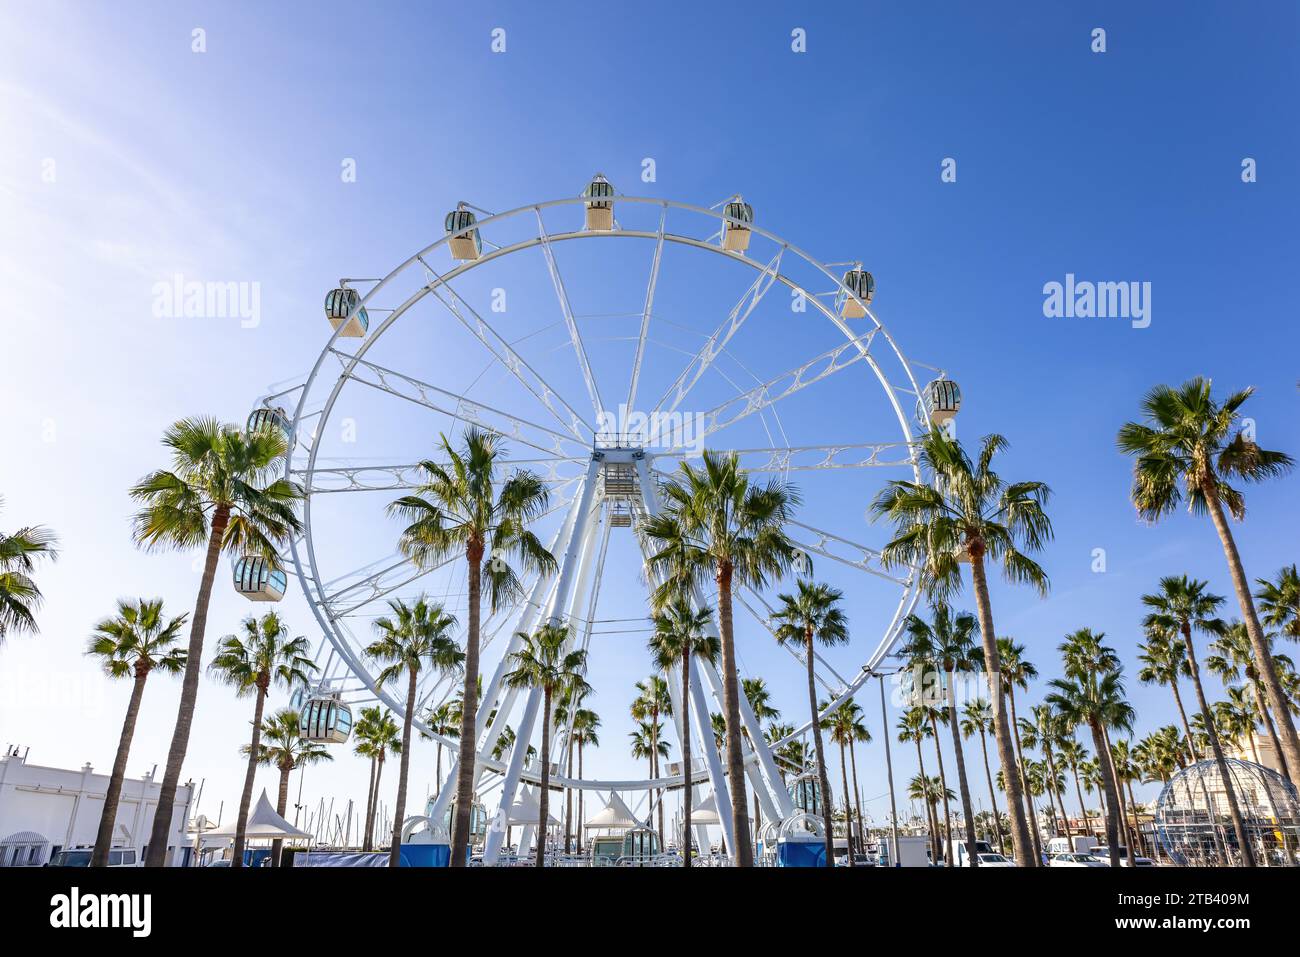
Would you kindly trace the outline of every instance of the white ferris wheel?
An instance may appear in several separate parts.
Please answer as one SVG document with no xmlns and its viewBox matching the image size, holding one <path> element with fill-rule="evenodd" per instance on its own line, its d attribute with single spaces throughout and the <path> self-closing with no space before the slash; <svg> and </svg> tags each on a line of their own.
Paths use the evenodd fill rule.
<svg viewBox="0 0 1300 957">
<path fill-rule="evenodd" d="M 558 560 L 558 571 L 532 576 L 516 600 L 483 613 L 477 778 L 482 821 L 507 822 L 541 778 L 527 751 L 540 732 L 540 694 L 506 687 L 503 679 L 520 633 L 559 618 L 593 662 L 615 663 L 648 627 L 640 520 L 658 510 L 658 483 L 704 448 L 738 453 L 743 469 L 797 483 L 804 501 L 787 531 L 801 551 L 801 563 L 862 600 L 850 646 L 815 656 L 816 681 L 829 709 L 836 707 L 880 671 L 919 592 L 915 570 L 882 567 L 878 549 L 886 532 L 863 519 L 867 502 L 888 478 L 920 479 L 917 437 L 956 415 L 961 394 L 943 370 L 909 359 L 871 309 L 875 282 L 861 262 L 825 263 L 757 225 L 752 207 L 737 194 L 708 208 L 657 198 L 622 195 L 599 173 L 579 196 L 534 203 L 496 214 L 462 201 L 445 217 L 443 234 L 379 279 L 343 279 L 324 301 L 331 331 L 307 378 L 267 395 L 250 417 L 249 427 L 280 426 L 290 438 L 285 474 L 305 488 L 304 531 L 291 547 L 292 566 L 325 638 L 319 683 L 302 703 L 304 735 L 326 741 L 346 741 L 355 707 L 377 701 L 402 714 L 403 694 L 377 683 L 378 670 L 361 651 L 372 639 L 370 623 L 392 599 L 423 594 L 464 611 L 465 559 L 418 568 L 395 549 L 400 526 L 384 509 L 422 480 L 418 462 L 436 456 L 436 439 L 475 426 L 504 436 L 509 470 L 528 468 L 549 484 L 548 510 L 534 529 Z M 707 663 L 695 669 L 689 690 L 667 675 L 675 714 L 690 706 L 694 768 L 671 762 L 661 777 L 581 778 L 566 756 L 567 727 L 552 728 L 553 784 L 591 792 L 652 796 L 690 780 L 693 805 L 710 808 L 730 848 L 730 795 L 709 717 L 723 710 L 721 675 Z M 778 826 L 799 811 L 772 754 L 812 726 L 804 719 L 785 737 L 770 742 L 742 695 L 747 782 L 766 826 Z M 736 633 L 743 674 L 747 643 L 762 637 L 772 655 L 770 614 L 786 582 L 736 590 Z M 251 556 L 234 563 L 235 587 L 252 600 L 280 600 L 287 587 L 287 573 Z M 422 674 L 414 726 L 455 754 L 458 742 L 437 736 L 424 717 L 458 692 L 456 675 Z M 455 787 L 455 760 L 446 762 L 427 816 L 444 821 Z M 486 864 L 497 858 L 503 827 L 486 827 Z M 624 691 L 643 673 L 628 664 Z M 680 738 L 680 718 L 666 726 Z"/>
</svg>

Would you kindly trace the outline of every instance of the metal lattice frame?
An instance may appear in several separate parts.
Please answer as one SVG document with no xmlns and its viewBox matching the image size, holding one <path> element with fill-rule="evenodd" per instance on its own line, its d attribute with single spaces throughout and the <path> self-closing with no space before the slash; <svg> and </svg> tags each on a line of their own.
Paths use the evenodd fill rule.
<svg viewBox="0 0 1300 957">
<path fill-rule="evenodd" d="M 536 248 L 543 255 L 559 311 L 597 421 L 604 410 L 597 381 L 554 249 L 558 243 L 631 238 L 654 242 L 626 402 L 635 408 L 666 245 L 718 254 L 756 270 L 754 280 L 649 413 L 675 413 L 710 369 L 730 383 L 737 395 L 705 412 L 707 439 L 754 415 L 772 412 L 784 440 L 777 407 L 785 399 L 861 363 L 874 374 L 899 425 L 898 438 L 878 442 L 735 449 L 747 471 L 775 473 L 901 467 L 921 481 L 915 441 L 928 426 L 912 417 L 920 393 L 912 365 L 866 304 L 832 272 L 831 266 L 759 227 L 745 224 L 772 248 L 765 259 L 723 249 L 718 239 L 729 219 L 720 211 L 661 199 L 618 195 L 615 204 L 657 208 L 657 229 L 548 230 L 546 214 L 567 213 L 584 204 L 581 197 L 536 203 L 481 219 L 474 225 L 483 240 L 482 255 L 440 272 L 431 264 L 450 240 L 444 235 L 379 280 L 344 280 L 371 286 L 353 309 L 385 318 L 349 354 L 337 330 L 328 340 L 305 381 L 269 395 L 262 404 L 294 403 L 291 449 L 285 474 L 307 488 L 303 534 L 290 546 L 295 570 L 329 645 L 323 650 L 323 685 L 359 701 L 379 700 L 399 714 L 405 705 L 377 683 L 344 619 L 436 570 L 416 568 L 396 554 L 327 581 L 322 575 L 311 521 L 315 497 L 361 491 L 412 489 L 420 481 L 415 463 L 337 465 L 318 461 L 318 441 L 343 388 L 349 381 L 498 433 L 527 452 L 509 464 L 531 468 L 552 486 L 552 512 L 566 516 L 550 547 L 561 560 L 558 574 L 530 580 L 521 599 L 484 618 L 481 650 L 496 649 L 502 628 L 510 628 L 478 711 L 479 780 L 484 787 L 500 785 L 500 809 L 489 837 L 489 860 L 499 847 L 503 820 L 521 783 L 536 782 L 540 774 L 522 767 L 540 696 L 502 688 L 503 667 L 521 632 L 550 617 L 573 621 L 576 642 L 589 645 L 609 532 L 602 501 L 601 468 L 608 461 L 623 461 L 638 474 L 638 494 L 626 507 L 640 517 L 656 511 L 654 483 L 692 453 L 672 436 L 644 434 L 635 445 L 663 447 L 654 452 L 623 448 L 625 437 L 604 436 L 577 410 L 452 286 L 457 278 L 480 266 Z M 510 373 L 536 404 L 523 416 L 369 361 L 365 356 L 390 327 L 429 295 L 482 346 L 491 364 Z M 780 283 L 841 332 L 845 342 L 784 372 L 743 389 L 716 365 L 769 291 Z M 882 568 L 877 550 L 837 533 L 794 522 L 789 532 L 806 552 L 897 584 L 901 597 L 879 641 L 856 673 L 846 679 L 817 655 L 817 678 L 835 708 L 878 672 L 920 594 L 917 574 Z M 709 700 L 721 707 L 721 677 L 708 667 L 697 669 L 690 690 L 671 680 L 674 702 L 688 696 L 693 706 L 694 753 L 708 765 L 692 775 L 692 784 L 713 787 L 727 844 L 731 842 L 726 783 L 709 727 Z M 770 748 L 743 699 L 743 720 L 753 731 L 745 756 L 748 777 L 769 821 L 788 817 L 792 810 L 771 751 L 810 730 L 810 720 Z M 561 767 L 551 777 L 560 786 L 592 790 L 644 791 L 682 784 L 683 774 L 656 779 L 580 780 Z M 420 710 L 453 694 L 453 681 L 429 678 L 419 688 Z M 736 600 L 765 628 L 772 608 L 762 594 L 739 592 Z M 510 717 L 518 718 L 517 746 L 499 760 L 491 756 L 492 747 Z M 497 245 L 491 236 L 531 217 L 536 234 Z M 856 300 L 868 327 L 853 329 L 837 308 L 846 299 Z M 417 712 L 414 726 L 455 753 L 456 743 L 432 733 Z M 430 813 L 438 821 L 454 788 L 444 786 Z M 706 227 L 672 231 L 677 219 L 699 221 Z M 809 274 L 803 282 L 792 275 L 792 265 Z M 455 780 L 454 760 L 445 780 Z M 555 729 L 557 743 L 569 730 Z"/>
</svg>

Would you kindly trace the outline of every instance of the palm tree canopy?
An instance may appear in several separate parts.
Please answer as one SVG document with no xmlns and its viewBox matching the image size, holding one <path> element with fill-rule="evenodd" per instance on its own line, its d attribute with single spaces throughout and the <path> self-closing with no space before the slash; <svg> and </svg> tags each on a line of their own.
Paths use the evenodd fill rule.
<svg viewBox="0 0 1300 957">
<path fill-rule="evenodd" d="M 162 599 L 139 599 L 133 602 L 126 599 L 119 599 L 116 616 L 97 622 L 86 653 L 101 658 L 105 672 L 112 677 L 130 677 L 157 669 L 173 674 L 183 672 L 187 658 L 187 649 L 175 647 L 182 637 L 181 632 L 188 618 L 187 613 L 168 619 L 164 617 Z"/>
<path fill-rule="evenodd" d="M 642 721 L 672 714 L 672 702 L 667 681 L 657 674 L 643 681 L 636 682 L 635 687 L 638 693 L 631 706 L 630 713 L 634 720 Z"/>
<path fill-rule="evenodd" d="M 361 709 L 359 717 L 353 728 L 354 751 L 358 756 L 381 758 L 388 754 L 401 754 L 401 727 L 387 708 L 376 705 Z"/>
<path fill-rule="evenodd" d="M 1216 636 L 1223 634 L 1227 624 L 1215 614 L 1224 601 L 1223 597 L 1207 592 L 1208 582 L 1195 580 L 1183 575 L 1160 578 L 1158 593 L 1142 595 L 1142 603 L 1153 610 L 1143 620 L 1144 627 L 1185 633 L 1197 631 Z"/>
<path fill-rule="evenodd" d="M 308 656 L 309 648 L 306 637 L 291 637 L 288 628 L 276 612 L 269 612 L 259 620 L 251 615 L 243 621 L 243 637 L 233 634 L 224 637 L 209 667 L 211 674 L 235 688 L 237 695 L 244 696 L 278 683 L 286 687 L 306 686 L 318 668 Z"/>
<path fill-rule="evenodd" d="M 1263 449 L 1241 428 L 1240 409 L 1255 391 L 1251 386 L 1230 395 L 1221 403 L 1214 401 L 1210 379 L 1195 377 L 1177 388 L 1158 384 L 1142 401 L 1143 421 L 1126 423 L 1118 432 L 1117 443 L 1120 452 L 1135 456 L 1131 498 L 1141 517 L 1154 522 L 1175 509 L 1185 494 L 1191 512 L 1203 515 L 1207 509 L 1206 488 L 1213 489 L 1236 519 L 1244 518 L 1245 506 L 1241 492 L 1229 484 L 1230 479 L 1256 482 L 1283 474 L 1293 468 L 1294 461 L 1285 453 Z"/>
<path fill-rule="evenodd" d="M 800 580 L 795 594 L 779 594 L 778 599 L 779 607 L 772 617 L 775 639 L 782 644 L 792 644 L 803 647 L 809 639 L 828 646 L 849 642 L 848 619 L 839 604 L 843 597 L 843 592 L 826 584 Z"/>
<path fill-rule="evenodd" d="M 586 651 L 581 649 L 566 650 L 571 632 L 569 625 L 553 623 L 543 626 L 531 635 L 519 633 L 521 648 L 511 655 L 512 670 L 505 675 L 505 683 L 510 687 L 539 688 L 552 694 L 580 692 L 584 694 L 590 689 L 583 676 L 586 668 Z"/>
<path fill-rule="evenodd" d="M 220 508 L 230 514 L 220 545 L 223 551 L 245 555 L 258 554 L 278 564 L 278 545 L 303 528 L 296 509 L 304 494 L 300 485 L 275 475 L 281 472 L 288 441 L 278 429 L 263 429 L 247 432 L 209 417 L 192 417 L 175 422 L 164 432 L 163 443 L 172 453 L 172 469 L 152 472 L 131 488 L 130 495 L 143 506 L 134 518 L 133 538 L 145 549 L 201 547 L 207 543 L 213 514 Z"/>
<path fill-rule="evenodd" d="M 1291 566 L 1282 568 L 1277 574 L 1275 581 L 1256 579 L 1261 589 L 1255 593 L 1265 623 L 1278 629 L 1281 634 L 1293 639 L 1300 639 L 1300 575 L 1294 562 Z"/>
<path fill-rule="evenodd" d="M 1028 554 L 1039 551 L 1052 538 L 1052 527 L 1044 508 L 1051 495 L 1048 485 L 1035 481 L 1007 483 L 993 468 L 993 459 L 1010 444 L 999 434 L 984 437 L 977 460 L 972 461 L 958 442 L 939 428 L 927 433 L 920 446 L 921 469 L 933 476 L 933 485 L 897 480 L 889 482 L 870 506 L 874 519 L 887 519 L 895 525 L 895 537 L 882 549 L 882 562 L 888 567 L 918 567 L 926 592 L 941 600 L 961 589 L 961 563 L 968 557 L 1000 562 L 1007 581 L 1030 584 L 1044 595 L 1049 587 L 1048 575 Z"/>
<path fill-rule="evenodd" d="M 506 449 L 499 435 L 471 427 L 465 434 L 463 449 L 454 449 L 446 435 L 439 437 L 447 462 L 424 460 L 418 466 L 426 478 L 412 493 L 390 504 L 389 511 L 408 522 L 399 539 L 399 549 L 423 569 L 465 554 L 480 562 L 485 551 L 494 559 L 483 565 L 490 604 L 494 610 L 521 593 L 520 578 L 508 560 L 515 559 L 526 572 L 547 572 L 558 566 L 555 559 L 528 527 L 547 510 L 550 498 L 544 480 L 529 470 L 517 469 L 499 483 L 497 473 Z"/>
<path fill-rule="evenodd" d="M 992 708 L 988 700 L 981 698 L 967 702 L 963 709 L 963 717 L 960 723 L 960 729 L 964 737 L 968 738 L 976 734 L 987 734 L 992 732 L 993 726 Z"/>
<path fill-rule="evenodd" d="M 705 633 L 712 619 L 712 610 L 706 607 L 697 610 L 685 595 L 679 594 L 665 605 L 662 611 L 654 616 L 654 630 L 648 642 L 656 669 L 664 673 L 679 664 L 686 653 L 715 664 L 721 654 L 721 643 L 718 635 Z"/>
<path fill-rule="evenodd" d="M 377 676 L 378 685 L 383 685 L 402 676 L 420 672 L 426 660 L 436 671 L 444 674 L 456 671 L 463 664 L 465 653 L 449 634 L 458 626 L 457 619 L 439 604 L 429 602 L 422 594 L 412 605 L 401 599 L 388 601 L 390 614 L 376 619 L 373 626 L 379 637 L 364 649 L 367 656 L 386 665 Z"/>
<path fill-rule="evenodd" d="M 7 633 L 36 633 L 35 612 L 39 610 L 43 596 L 31 575 L 41 559 L 58 560 L 57 536 L 48 529 L 40 526 L 19 528 L 13 533 L 0 532 L 0 643 Z M 0 508 L 4 500 L 0 496 Z"/>
<path fill-rule="evenodd" d="M 262 731 L 258 759 L 259 764 L 276 768 L 282 771 L 290 771 L 312 764 L 333 760 L 332 756 L 326 748 L 320 744 L 303 739 L 300 732 L 300 713 L 291 708 L 286 708 L 278 711 L 265 720 Z M 244 744 L 241 750 L 247 755 L 249 746 Z"/>
</svg>

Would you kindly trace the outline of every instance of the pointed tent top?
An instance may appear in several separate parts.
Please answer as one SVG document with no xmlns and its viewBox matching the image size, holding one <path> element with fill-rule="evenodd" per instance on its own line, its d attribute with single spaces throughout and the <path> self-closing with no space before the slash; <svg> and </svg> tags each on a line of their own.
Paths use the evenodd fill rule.
<svg viewBox="0 0 1300 957">
<path fill-rule="evenodd" d="M 246 838 L 251 839 L 304 838 L 311 837 L 309 833 L 297 829 L 278 813 L 271 804 L 264 788 L 259 798 L 249 815 L 246 828 Z M 217 838 L 234 837 L 235 827 L 233 823 L 227 827 L 209 831 L 203 836 L 207 838 Z"/>
<path fill-rule="evenodd" d="M 697 824 L 704 825 L 717 824 L 721 823 L 717 810 L 715 796 L 712 792 L 697 805 L 692 808 L 691 815 L 691 822 L 693 826 Z"/>
<path fill-rule="evenodd" d="M 605 809 L 592 816 L 584 825 L 586 829 L 625 829 L 639 826 L 640 822 L 617 794 L 611 791 L 606 803 Z"/>
<path fill-rule="evenodd" d="M 518 799 L 510 809 L 509 822 L 513 825 L 535 825 L 539 822 L 540 812 L 539 802 L 534 789 L 523 788 Z M 559 825 L 559 820 L 548 811 L 548 825 Z"/>
</svg>

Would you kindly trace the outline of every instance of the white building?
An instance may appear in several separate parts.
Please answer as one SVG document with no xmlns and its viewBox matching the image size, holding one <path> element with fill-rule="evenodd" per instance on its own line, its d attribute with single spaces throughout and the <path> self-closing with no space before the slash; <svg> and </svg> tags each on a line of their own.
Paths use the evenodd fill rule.
<svg viewBox="0 0 1300 957">
<path fill-rule="evenodd" d="M 57 851 L 94 847 L 109 778 L 107 774 L 95 773 L 88 762 L 79 771 L 29 764 L 26 755 L 15 748 L 0 756 L 0 866 L 41 866 Z M 126 778 L 119 803 L 113 842 L 115 848 L 135 848 L 141 862 L 149 840 L 160 787 L 149 774 L 140 779 Z M 185 831 L 194 790 L 192 784 L 183 784 L 177 788 L 167 859 L 169 867 L 186 864 L 192 852 Z"/>
</svg>

